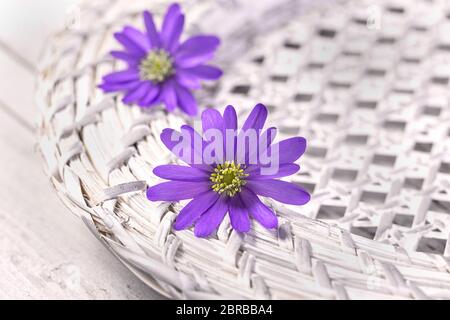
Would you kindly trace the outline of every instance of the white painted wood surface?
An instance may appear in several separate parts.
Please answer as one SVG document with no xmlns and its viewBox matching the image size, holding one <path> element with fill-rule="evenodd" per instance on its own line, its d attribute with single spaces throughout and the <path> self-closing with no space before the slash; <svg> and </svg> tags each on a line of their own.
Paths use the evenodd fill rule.
<svg viewBox="0 0 450 320">
<path fill-rule="evenodd" d="M 56 196 L 43 172 L 41 160 L 34 151 L 36 140 L 34 129 L 34 121 L 36 113 L 34 102 L 34 75 L 41 50 L 49 33 L 61 27 L 66 21 L 64 17 L 77 0 L 0 0 L 0 149 L 2 153 L 0 160 L 0 191 L 0 299 L 158 299 L 162 297 L 145 286 L 113 257 L 108 251 L 62 204 Z"/>
</svg>

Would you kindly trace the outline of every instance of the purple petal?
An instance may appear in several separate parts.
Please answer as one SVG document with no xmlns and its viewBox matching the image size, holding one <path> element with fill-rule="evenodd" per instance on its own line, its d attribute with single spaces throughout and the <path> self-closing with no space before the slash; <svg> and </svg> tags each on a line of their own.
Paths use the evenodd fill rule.
<svg viewBox="0 0 450 320">
<path fill-rule="evenodd" d="M 163 143 L 170 151 L 174 153 L 176 157 L 177 157 L 183 161 L 188 164 L 192 164 L 193 163 L 192 159 L 192 155 L 178 154 L 175 153 L 175 147 L 182 143 L 182 139 L 186 138 L 186 132 L 181 133 L 175 130 L 170 128 L 167 128 L 162 131 L 160 138 Z"/>
<path fill-rule="evenodd" d="M 123 91 L 133 90 L 140 85 L 140 81 L 131 81 L 133 82 L 121 83 L 104 83 L 98 86 L 100 88 L 106 93 L 112 92 Z"/>
<path fill-rule="evenodd" d="M 204 133 L 208 130 L 212 129 L 216 129 L 222 131 L 224 130 L 224 122 L 222 116 L 218 110 L 214 109 L 208 109 L 204 111 L 203 110 L 202 116 L 201 114 L 203 134 Z"/>
<path fill-rule="evenodd" d="M 172 53 L 178 48 L 180 40 L 180 37 L 184 27 L 185 17 L 184 15 L 180 15 L 177 19 L 176 23 L 173 30 L 171 34 L 168 38 L 166 44 L 166 49 L 171 53 Z"/>
<path fill-rule="evenodd" d="M 180 108 L 187 114 L 191 116 L 195 116 L 196 115 L 198 110 L 197 103 L 194 97 L 190 91 L 185 88 L 181 86 L 177 86 L 176 89 L 177 96 Z"/>
<path fill-rule="evenodd" d="M 200 135 L 194 131 L 194 129 L 188 126 L 182 126 L 182 133 L 172 129 L 168 128 L 163 130 L 160 137 L 163 143 L 173 154 L 184 162 L 190 165 L 202 170 L 209 171 L 213 169 L 208 165 L 202 165 L 201 163 L 203 160 L 203 141 Z M 189 142 L 191 143 L 190 148 L 186 154 L 184 153 L 185 149 L 179 151 L 174 148 L 182 144 L 183 148 Z M 182 143 L 183 139 L 188 139 L 187 143 Z"/>
<path fill-rule="evenodd" d="M 261 104 L 257 104 L 253 109 L 247 118 L 240 132 L 239 133 L 237 142 L 238 146 L 237 154 L 236 156 L 238 163 L 253 164 L 257 164 L 258 158 L 254 151 L 255 147 L 252 143 L 252 140 L 259 139 L 260 131 L 264 126 L 267 116 L 268 112 L 266 107 Z M 251 159 L 249 155 L 253 156 Z"/>
<path fill-rule="evenodd" d="M 256 194 L 247 188 L 243 188 L 240 195 L 242 200 L 246 206 L 252 217 L 256 220 L 264 227 L 270 229 L 278 227 L 278 222 L 277 217 L 274 212 L 260 201 Z"/>
<path fill-rule="evenodd" d="M 152 14 L 148 11 L 144 11 L 144 21 L 146 28 L 149 41 L 152 48 L 160 48 L 161 44 L 160 42 L 160 38 L 155 26 Z"/>
<path fill-rule="evenodd" d="M 270 127 L 272 128 L 269 128 L 259 135 L 258 140 L 258 148 L 254 149 L 255 148 L 250 148 L 250 150 L 246 150 L 247 154 L 246 155 L 247 162 L 248 160 L 249 159 L 256 159 L 257 163 L 261 163 L 262 159 L 262 157 L 271 155 L 270 150 L 271 149 L 268 149 L 275 138 L 277 133 L 277 129 L 274 127 Z M 248 153 L 249 155 L 248 157 L 247 155 Z M 259 165 L 263 165 L 265 164 L 261 164 Z"/>
<path fill-rule="evenodd" d="M 138 70 L 134 68 L 131 68 L 126 70 L 114 72 L 107 75 L 103 77 L 103 82 L 119 83 L 135 81 L 141 80 L 140 79 Z"/>
<path fill-rule="evenodd" d="M 126 26 L 123 31 L 123 34 L 126 36 L 144 51 L 148 52 L 151 48 L 148 38 L 145 34 L 135 28 L 128 26 Z"/>
<path fill-rule="evenodd" d="M 175 20 L 180 14 L 181 16 L 181 9 L 179 4 L 175 3 L 172 3 L 168 8 L 166 12 L 165 16 L 163 20 L 162 33 L 167 33 L 172 29 L 175 22 Z"/>
<path fill-rule="evenodd" d="M 197 159 L 203 159 L 203 151 L 205 147 L 205 143 L 203 140 L 201 135 L 190 126 L 188 125 L 183 125 L 181 128 L 182 133 L 187 136 L 189 136 L 189 138 L 191 142 L 192 154 L 197 157 Z M 193 161 L 194 163 L 196 159 L 195 158 L 194 157 Z"/>
<path fill-rule="evenodd" d="M 176 230 L 183 230 L 189 227 L 207 210 L 218 200 L 219 194 L 215 192 L 207 192 L 203 194 L 196 197 L 187 204 L 180 212 L 177 216 L 173 227 Z"/>
<path fill-rule="evenodd" d="M 199 79 L 194 75 L 181 69 L 177 70 L 177 71 L 175 76 L 176 80 L 180 85 L 190 89 L 197 89 L 201 87 L 201 85 Z"/>
<path fill-rule="evenodd" d="M 175 89 L 174 84 L 171 80 L 169 80 L 164 83 L 161 94 L 161 98 L 164 102 L 166 106 L 168 111 L 172 111 L 176 109 L 177 105 L 177 98 Z"/>
<path fill-rule="evenodd" d="M 157 86 L 151 86 L 151 88 L 146 94 L 139 102 L 139 106 L 144 107 L 148 107 L 154 104 L 155 100 L 157 97 L 160 91 L 160 88 Z"/>
<path fill-rule="evenodd" d="M 246 207 L 239 196 L 234 196 L 229 202 L 229 212 L 231 224 L 233 228 L 237 231 L 244 233 L 250 231 L 250 222 L 248 209 Z"/>
<path fill-rule="evenodd" d="M 175 55 L 176 64 L 180 67 L 187 68 L 197 66 L 206 62 L 212 58 L 220 43 L 219 37 L 211 36 L 199 35 L 190 38 L 181 44 L 178 49 Z"/>
<path fill-rule="evenodd" d="M 136 44 L 127 36 L 123 33 L 115 33 L 114 36 L 117 40 L 117 41 L 123 45 L 127 52 L 139 57 L 139 58 L 143 58 L 146 55 L 147 51 L 143 50 L 140 46 Z"/>
<path fill-rule="evenodd" d="M 242 128 L 244 132 L 249 129 L 253 129 L 258 131 L 262 129 L 264 127 L 265 121 L 266 121 L 268 112 L 266 107 L 262 104 L 257 104 L 251 112 L 247 119 L 246 120 Z"/>
<path fill-rule="evenodd" d="M 237 115 L 235 110 L 233 106 L 229 105 L 228 105 L 225 110 L 223 116 L 224 121 L 226 129 L 238 130 L 237 129 Z"/>
<path fill-rule="evenodd" d="M 236 131 L 237 129 L 237 115 L 235 110 L 233 106 L 230 105 L 226 107 L 223 116 L 225 129 L 227 130 L 225 134 L 225 140 L 226 159 L 227 161 L 231 161 L 235 160 L 237 143 Z M 232 132 L 234 136 L 233 141 L 228 141 L 226 135 L 226 133 L 231 131 Z M 229 150 L 227 149 L 231 150 L 233 151 L 227 151 Z"/>
<path fill-rule="evenodd" d="M 201 117 L 202 121 L 203 139 L 209 143 L 213 143 L 215 147 L 214 150 L 214 160 L 210 159 L 216 163 L 223 163 L 225 142 L 226 141 L 224 123 L 222 116 L 218 110 L 214 109 L 208 109 L 203 112 Z M 216 136 L 217 133 L 221 133 L 219 137 Z M 217 138 L 220 141 L 216 141 Z"/>
<path fill-rule="evenodd" d="M 220 197 L 205 213 L 203 213 L 196 223 L 194 231 L 195 236 L 200 237 L 205 237 L 209 236 L 212 232 L 218 228 L 228 210 L 228 205 L 224 197 Z"/>
<path fill-rule="evenodd" d="M 168 181 L 149 188 L 147 190 L 147 198 L 152 201 L 177 201 L 195 198 L 197 196 L 203 193 L 211 190 L 211 182 L 197 182 L 175 181 Z"/>
<path fill-rule="evenodd" d="M 246 186 L 246 187 L 254 192 L 259 195 L 272 198 L 277 201 L 288 204 L 298 205 L 302 205 L 306 203 L 310 200 L 310 196 L 307 191 L 300 187 L 294 184 L 279 180 L 248 180 Z"/>
<path fill-rule="evenodd" d="M 135 89 L 131 91 L 122 99 L 123 103 L 127 104 L 131 104 L 141 99 L 145 96 L 147 92 L 151 90 L 152 86 L 149 82 L 145 81 L 147 82 L 141 82 L 141 84 Z"/>
<path fill-rule="evenodd" d="M 140 59 L 139 57 L 132 54 L 132 53 L 120 51 L 111 51 L 111 56 L 117 59 L 122 60 L 128 63 L 129 66 L 138 67 L 136 66 L 140 63 Z"/>
<path fill-rule="evenodd" d="M 246 173 L 250 174 L 249 175 L 248 180 L 264 180 L 271 179 L 280 178 L 292 175 L 299 171 L 300 167 L 299 165 L 290 163 L 288 164 L 281 164 L 278 169 L 277 173 L 268 175 L 265 175 L 261 174 L 265 171 L 261 171 L 261 167 L 259 166 L 253 166 L 247 167 Z"/>
<path fill-rule="evenodd" d="M 196 182 L 205 181 L 209 181 L 209 174 L 206 172 L 189 166 L 169 165 L 163 165 L 156 167 L 152 172 L 157 176 L 164 179 L 170 180 L 181 181 Z"/>
<path fill-rule="evenodd" d="M 215 80 L 221 77 L 223 73 L 222 70 L 216 67 L 207 65 L 199 65 L 201 66 L 197 66 L 189 68 L 183 69 L 183 70 L 192 74 L 198 77 L 199 78 L 209 80 Z"/>
<path fill-rule="evenodd" d="M 272 143 L 274 141 L 277 134 L 277 128 L 273 127 L 270 127 L 261 134 L 259 138 L 259 145 L 261 149 L 262 147 L 264 151 L 267 151 L 267 149 Z"/>
<path fill-rule="evenodd" d="M 273 152 L 276 152 L 279 156 L 279 163 L 282 164 L 289 163 L 293 163 L 301 157 L 305 151 L 307 142 L 305 138 L 301 137 L 294 137 L 282 141 L 274 145 L 269 148 L 270 153 L 273 157 Z"/>
<path fill-rule="evenodd" d="M 179 42 L 179 38 L 183 29 L 184 23 L 184 16 L 181 12 L 179 4 L 172 4 L 168 9 L 164 19 L 163 24 L 161 35 L 161 39 L 164 46 L 170 53 L 177 47 Z"/>
</svg>

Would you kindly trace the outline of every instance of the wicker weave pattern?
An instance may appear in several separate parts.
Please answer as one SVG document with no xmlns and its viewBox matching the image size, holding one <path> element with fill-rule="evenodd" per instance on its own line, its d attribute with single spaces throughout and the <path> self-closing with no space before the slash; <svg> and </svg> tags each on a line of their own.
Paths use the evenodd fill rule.
<svg viewBox="0 0 450 320">
<path fill-rule="evenodd" d="M 353 233 L 382 242 L 388 242 L 406 249 L 449 256 L 450 206 L 450 133 L 449 82 L 450 78 L 449 37 L 445 32 L 450 25 L 450 20 L 444 14 L 449 8 L 438 4 L 423 7 L 419 1 L 416 7 L 390 4 L 381 15 L 380 30 L 369 29 L 366 24 L 367 5 L 360 6 L 350 5 L 346 18 L 341 6 L 336 10 L 306 15 L 271 35 L 271 41 L 261 40 L 250 55 L 254 61 L 241 63 L 223 81 L 227 86 L 218 94 L 219 106 L 230 100 L 247 107 L 242 113 L 246 114 L 253 101 L 260 99 L 272 108 L 271 119 L 284 136 L 301 135 L 307 137 L 309 144 L 308 153 L 302 161 L 303 169 L 294 180 L 315 193 L 315 199 L 306 207 L 291 208 L 312 218 L 335 223 Z"/>
<path fill-rule="evenodd" d="M 164 127 L 178 127 L 187 120 L 178 114 L 166 115 L 163 111 L 149 112 L 125 106 L 114 96 L 106 96 L 96 88 L 101 76 L 120 66 L 111 61 L 107 54 L 115 45 L 111 34 L 127 22 L 140 26 L 140 11 L 147 7 L 160 14 L 167 4 L 163 1 L 88 1 L 83 8 L 80 28 L 56 34 L 43 58 L 38 89 L 38 101 L 42 116 L 39 120 L 40 146 L 52 184 L 64 202 L 121 261 L 150 286 L 172 298 L 258 298 L 262 299 L 305 298 L 352 299 L 369 298 L 450 298 L 450 267 L 446 257 L 450 250 L 446 244 L 449 232 L 449 138 L 448 75 L 442 67 L 450 42 L 439 30 L 448 26 L 439 3 L 425 8 L 430 13 L 440 13 L 435 22 L 432 14 L 419 16 L 409 2 L 383 9 L 383 27 L 377 31 L 366 27 L 368 4 L 334 3 L 332 7 L 312 8 L 302 1 L 258 1 L 258 7 L 247 1 L 228 2 L 194 1 L 182 4 L 189 17 L 188 31 L 212 30 L 225 40 L 219 60 L 229 71 L 217 86 L 210 86 L 198 96 L 204 105 L 236 104 L 243 115 L 258 101 L 264 102 L 272 108 L 271 121 L 287 136 L 299 133 L 309 139 L 308 153 L 301 161 L 302 171 L 294 180 L 315 191 L 309 206 L 291 208 L 269 201 L 281 220 L 279 231 L 267 231 L 255 223 L 246 236 L 231 231 L 228 219 L 221 225 L 215 237 L 205 240 L 195 238 L 191 230 L 172 233 L 171 225 L 182 204 L 161 204 L 149 202 L 145 196 L 146 185 L 160 182 L 150 173 L 154 166 L 174 161 L 157 137 Z M 423 253 L 421 248 L 430 248 L 438 254 Z M 282 21 L 295 21 L 282 28 Z M 223 19 L 232 14 L 234 19 Z"/>
</svg>

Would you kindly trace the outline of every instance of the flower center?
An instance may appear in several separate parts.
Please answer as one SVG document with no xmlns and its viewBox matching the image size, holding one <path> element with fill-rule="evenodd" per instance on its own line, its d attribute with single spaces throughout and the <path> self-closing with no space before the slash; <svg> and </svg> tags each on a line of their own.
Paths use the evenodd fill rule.
<svg viewBox="0 0 450 320">
<path fill-rule="evenodd" d="M 231 197 L 240 192 L 242 186 L 246 184 L 245 178 L 249 175 L 245 174 L 243 169 L 240 164 L 236 165 L 236 162 L 228 162 L 228 161 L 223 164 L 219 164 L 211 175 L 209 179 L 213 182 L 212 189 L 216 192 L 220 194 L 224 193 Z"/>
<path fill-rule="evenodd" d="M 173 67 L 172 60 L 169 54 L 165 50 L 159 49 L 161 50 L 156 50 L 149 53 L 146 58 L 143 59 L 140 64 L 140 76 L 142 80 L 148 80 L 159 83 L 163 81 L 174 72 Z"/>
</svg>

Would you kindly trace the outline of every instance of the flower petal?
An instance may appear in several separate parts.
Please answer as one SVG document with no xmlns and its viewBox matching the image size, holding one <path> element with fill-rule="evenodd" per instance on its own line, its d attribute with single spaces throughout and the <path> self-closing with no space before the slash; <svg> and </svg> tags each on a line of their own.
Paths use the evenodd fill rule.
<svg viewBox="0 0 450 320">
<path fill-rule="evenodd" d="M 224 126 L 224 122 L 222 116 L 218 110 L 214 109 L 206 109 L 201 116 L 202 122 L 203 138 L 208 144 L 211 143 L 214 147 L 214 158 L 210 159 L 208 157 L 208 163 L 214 162 L 215 163 L 223 163 L 224 159 L 225 135 Z M 218 133 L 221 136 L 217 136 Z"/>
<path fill-rule="evenodd" d="M 160 48 L 161 44 L 160 42 L 160 38 L 155 26 L 152 14 L 148 11 L 144 11 L 144 21 L 146 28 L 149 41 L 152 48 Z"/>
<path fill-rule="evenodd" d="M 144 108 L 149 107 L 154 104 L 155 100 L 157 97 L 160 91 L 160 88 L 157 86 L 151 86 L 151 88 L 144 96 L 139 102 L 139 106 L 144 107 Z"/>
<path fill-rule="evenodd" d="M 195 129 L 188 125 L 183 125 L 181 128 L 182 133 L 185 135 L 189 136 L 190 141 L 191 143 L 192 155 L 194 156 L 193 163 L 194 163 L 198 162 L 195 160 L 202 160 L 203 162 L 203 151 L 205 148 L 205 143 L 202 138 L 202 137 Z M 208 165 L 205 165 L 205 167 L 210 168 L 212 168 Z"/>
<path fill-rule="evenodd" d="M 168 128 L 163 130 L 160 136 L 161 140 L 164 144 L 173 154 L 184 162 L 194 167 L 208 172 L 212 170 L 211 166 L 202 164 L 203 160 L 203 147 L 204 149 L 203 141 L 201 137 L 192 127 L 186 125 L 182 127 L 182 131 L 181 133 L 175 130 Z M 188 148 L 187 143 L 191 142 L 189 151 L 184 148 Z M 181 146 L 183 150 L 176 150 L 176 148 Z M 189 139 L 184 144 L 183 139 Z"/>
<path fill-rule="evenodd" d="M 265 148 L 262 150 L 267 151 L 267 149 L 272 143 L 275 140 L 277 133 L 278 132 L 276 127 L 270 127 L 262 133 L 259 137 L 259 144 L 260 148 Z"/>
<path fill-rule="evenodd" d="M 190 150 L 191 154 L 185 155 L 187 154 L 177 154 L 175 148 L 175 147 L 179 146 L 179 144 L 183 143 L 182 140 L 188 137 L 186 132 L 181 133 L 175 130 L 170 128 L 167 128 L 162 131 L 160 138 L 163 143 L 170 151 L 174 153 L 174 155 L 183 161 L 188 164 L 192 164 L 193 163 L 192 158 L 192 152 L 195 150 Z"/>
<path fill-rule="evenodd" d="M 180 85 L 190 89 L 197 89 L 201 87 L 200 81 L 199 78 L 192 74 L 183 70 L 184 69 L 178 69 L 176 73 L 175 78 L 176 80 Z"/>
<path fill-rule="evenodd" d="M 225 197 L 221 197 L 204 213 L 200 217 L 196 223 L 194 231 L 195 236 L 200 237 L 205 237 L 209 236 L 212 232 L 218 228 L 228 210 L 228 204 Z"/>
<path fill-rule="evenodd" d="M 179 38 L 183 29 L 184 25 L 184 16 L 181 12 L 180 6 L 177 4 L 172 4 L 168 9 L 164 19 L 163 24 L 161 35 L 162 44 L 170 53 L 178 46 L 179 42 Z"/>
<path fill-rule="evenodd" d="M 177 144 L 180 143 L 181 135 L 181 133 L 175 130 L 170 128 L 167 128 L 162 131 L 160 138 L 164 145 L 171 151 L 172 151 Z"/>
<path fill-rule="evenodd" d="M 120 51 L 111 51 L 110 53 L 112 57 L 127 62 L 129 66 L 132 66 L 136 68 L 140 61 L 140 58 L 137 56 L 132 54 L 132 53 Z"/>
<path fill-rule="evenodd" d="M 240 195 L 243 202 L 246 206 L 251 216 L 256 220 L 263 226 L 269 229 L 276 228 L 278 225 L 278 221 L 277 217 L 273 211 L 264 204 L 261 201 L 255 193 L 248 189 L 244 187 L 242 190 Z"/>
<path fill-rule="evenodd" d="M 269 147 L 275 138 L 277 133 L 277 129 L 275 127 L 271 127 L 266 130 L 259 135 L 257 144 L 258 148 L 252 148 L 250 145 L 248 150 L 246 150 L 246 159 L 250 160 L 251 159 L 256 159 L 256 163 L 251 164 L 251 166 L 257 165 L 262 166 L 267 165 L 267 162 L 263 163 L 262 164 L 263 160 L 267 161 L 272 159 L 268 157 L 271 155 Z M 262 157 L 266 157 L 266 160 Z"/>
<path fill-rule="evenodd" d="M 107 75 L 103 77 L 103 82 L 119 83 L 135 81 L 141 80 L 140 79 L 138 70 L 134 68 L 131 68 L 126 70 L 114 72 Z"/>
<path fill-rule="evenodd" d="M 233 106 L 230 105 L 225 108 L 223 115 L 225 130 L 226 130 L 225 135 L 225 140 L 226 160 L 231 161 L 235 160 L 237 144 L 237 139 L 236 135 L 237 127 L 237 115 L 235 110 Z M 232 141 L 228 141 L 227 133 L 233 135 Z"/>
<path fill-rule="evenodd" d="M 302 188 L 292 183 L 285 182 L 280 180 L 271 179 L 269 180 L 248 180 L 246 186 L 246 187 L 254 192 L 259 195 L 272 198 L 277 201 L 288 204 L 297 205 L 302 205 L 307 203 L 310 199 L 309 193 Z"/>
<path fill-rule="evenodd" d="M 195 198 L 197 196 L 203 193 L 211 190 L 211 182 L 197 182 L 175 181 L 168 181 L 149 188 L 147 190 L 147 198 L 152 201 L 177 201 Z"/>
<path fill-rule="evenodd" d="M 198 182 L 203 181 L 209 181 L 209 176 L 207 172 L 189 166 L 171 165 L 162 165 L 154 168 L 153 173 L 157 176 L 161 178 L 169 180 L 182 181 Z"/>
<path fill-rule="evenodd" d="M 245 122 L 241 130 L 238 135 L 237 144 L 236 160 L 238 163 L 249 164 L 258 164 L 257 153 L 253 150 L 258 149 L 258 143 L 260 134 L 260 130 L 264 127 L 268 112 L 266 107 L 261 104 L 257 104 L 250 113 Z M 251 159 L 249 155 L 254 156 Z"/>
<path fill-rule="evenodd" d="M 233 106 L 229 105 L 225 108 L 225 110 L 223 116 L 224 121 L 226 129 L 230 129 L 235 130 L 237 129 L 237 115 L 235 110 Z"/>
<path fill-rule="evenodd" d="M 251 166 L 247 167 L 246 171 L 249 175 L 247 179 L 250 180 L 263 180 L 279 178 L 285 177 L 294 174 L 300 170 L 300 166 L 296 164 L 288 163 L 290 164 L 281 164 L 279 167 L 277 172 L 273 174 L 264 174 L 263 175 L 264 171 L 261 171 L 261 167 L 259 166 Z"/>
<path fill-rule="evenodd" d="M 179 45 L 179 40 L 184 27 L 185 17 L 184 15 L 180 15 L 177 20 L 173 30 L 170 36 L 167 40 L 166 45 L 167 50 L 171 53 L 173 53 Z"/>
<path fill-rule="evenodd" d="M 182 230 L 186 229 L 192 225 L 196 220 L 218 200 L 219 194 L 215 192 L 207 192 L 196 197 L 187 204 L 180 212 L 177 216 L 173 226 L 174 230 Z"/>
<path fill-rule="evenodd" d="M 299 159 L 303 154 L 305 152 L 307 143 L 305 138 L 301 137 L 294 137 L 279 142 L 271 146 L 269 149 L 269 151 L 272 157 L 274 151 L 279 157 L 279 163 L 282 164 L 288 163 L 292 163 Z"/>
<path fill-rule="evenodd" d="M 163 88 L 161 94 L 161 98 L 164 102 L 166 106 L 168 111 L 172 111 L 176 109 L 178 102 L 174 83 L 170 80 L 169 80 L 164 83 Z"/>
<path fill-rule="evenodd" d="M 190 91 L 183 87 L 178 85 L 176 88 L 176 90 L 179 106 L 185 113 L 191 116 L 195 116 L 196 115 L 198 111 L 197 102 L 194 97 Z"/>
<path fill-rule="evenodd" d="M 138 86 L 140 85 L 140 81 L 130 81 L 132 82 L 120 83 L 104 83 L 98 86 L 101 89 L 106 93 L 121 91 L 124 91 L 133 90 Z"/>
<path fill-rule="evenodd" d="M 146 55 L 147 51 L 144 50 L 126 35 L 123 33 L 117 32 L 119 33 L 114 33 L 114 36 L 118 42 L 122 44 L 126 50 L 128 52 L 140 58 L 142 58 Z"/>
<path fill-rule="evenodd" d="M 268 112 L 266 107 L 262 104 L 257 104 L 251 112 L 247 119 L 246 120 L 242 128 L 244 132 L 249 129 L 253 129 L 258 131 L 262 129 L 263 128 L 266 121 Z"/>
<path fill-rule="evenodd" d="M 187 68 L 197 66 L 202 64 L 206 62 L 212 58 L 220 43 L 219 38 L 214 36 L 199 35 L 190 38 L 184 42 L 178 47 L 175 57 L 176 65 L 183 68 Z"/>
<path fill-rule="evenodd" d="M 192 74 L 199 78 L 207 80 L 215 80 L 221 77 L 223 73 L 222 70 L 216 67 L 207 65 L 198 65 L 200 66 L 190 67 L 192 68 L 181 69 Z"/>
<path fill-rule="evenodd" d="M 250 229 L 250 222 L 248 209 L 246 207 L 239 196 L 234 196 L 229 202 L 229 212 L 231 224 L 233 228 L 237 231 L 247 233 Z"/>
<path fill-rule="evenodd" d="M 166 12 L 165 16 L 163 20 L 162 33 L 167 33 L 172 29 L 176 19 L 180 14 L 181 16 L 181 9 L 179 4 L 177 3 L 172 3 L 168 8 Z"/>
<path fill-rule="evenodd" d="M 150 50 L 151 48 L 150 43 L 147 36 L 139 30 L 135 28 L 128 26 L 126 26 L 123 31 L 124 36 L 125 35 L 144 51 L 146 52 Z"/>
<path fill-rule="evenodd" d="M 220 131 L 224 131 L 224 122 L 222 116 L 218 110 L 214 109 L 207 109 L 201 114 L 203 134 L 204 133 L 211 129 L 216 129 Z"/>
<path fill-rule="evenodd" d="M 141 82 L 138 87 L 131 91 L 123 97 L 122 101 L 126 104 L 131 104 L 143 98 L 150 89 L 151 91 L 152 85 L 148 82 Z"/>
</svg>

